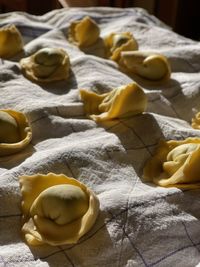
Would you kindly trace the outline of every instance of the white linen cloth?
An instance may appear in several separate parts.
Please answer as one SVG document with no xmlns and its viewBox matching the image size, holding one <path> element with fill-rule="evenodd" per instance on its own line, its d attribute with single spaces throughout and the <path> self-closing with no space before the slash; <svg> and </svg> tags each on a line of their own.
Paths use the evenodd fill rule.
<svg viewBox="0 0 200 267">
<path fill-rule="evenodd" d="M 122 9 L 106 8 L 72 8 L 52 11 L 42 16 L 35 16 L 20 12 L 0 14 L 0 27 L 12 22 L 19 28 L 25 42 L 24 52 L 10 60 L 0 60 L 0 109 L 13 109 L 24 112 L 29 118 L 33 132 L 33 139 L 30 145 L 18 154 L 0 158 L 0 266 L 41 267 L 62 267 L 66 266 L 95 267 L 169 266 L 194 267 L 200 263 L 200 190 L 182 190 L 174 188 L 163 188 L 142 182 L 142 171 L 145 163 L 152 155 L 160 139 L 182 139 L 192 136 L 200 136 L 200 131 L 192 129 L 190 125 L 191 119 L 200 108 L 200 43 L 183 37 L 173 32 L 161 22 L 141 9 L 133 8 Z M 148 108 L 144 114 L 121 120 L 115 120 L 99 125 L 85 116 L 78 92 L 79 87 L 100 93 L 107 92 L 113 88 L 132 82 L 131 78 L 118 70 L 117 64 L 101 57 L 101 47 L 98 43 L 92 50 L 83 52 L 77 47 L 69 43 L 66 38 L 69 25 L 72 21 L 82 18 L 87 15 L 91 16 L 100 26 L 102 38 L 111 32 L 131 31 L 139 44 L 139 50 L 151 50 L 162 53 L 168 57 L 172 68 L 171 80 L 163 85 L 140 83 L 148 98 Z M 21 233 L 21 196 L 18 179 L 19 175 L 41 173 L 45 174 L 49 172 L 60 173 L 75 178 L 89 186 L 98 196 L 100 201 L 100 214 L 93 228 L 77 244 L 57 247 L 46 246 L 38 247 L 30 247 L 23 241 Z M 69 53 L 71 64 L 71 73 L 68 81 L 63 81 L 42 85 L 35 84 L 25 78 L 21 73 L 18 60 L 46 46 L 51 47 L 61 47 Z"/>
</svg>

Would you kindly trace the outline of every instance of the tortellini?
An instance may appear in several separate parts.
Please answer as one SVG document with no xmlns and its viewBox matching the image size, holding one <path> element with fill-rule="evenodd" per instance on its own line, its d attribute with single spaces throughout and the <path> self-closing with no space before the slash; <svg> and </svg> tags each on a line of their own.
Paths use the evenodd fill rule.
<svg viewBox="0 0 200 267">
<path fill-rule="evenodd" d="M 97 218 L 99 211 L 99 201 L 96 195 L 87 187 L 76 179 L 67 177 L 63 174 L 58 174 L 50 173 L 46 175 L 40 174 L 29 176 L 23 176 L 19 177 L 20 187 L 21 185 L 22 201 L 23 223 L 22 231 L 28 244 L 33 246 L 45 244 L 54 245 L 52 246 L 77 243 L 79 239 L 91 229 Z"/>
<path fill-rule="evenodd" d="M 127 51 L 138 50 L 138 43 L 130 32 L 123 32 L 121 33 L 112 33 L 108 35 L 108 36 L 104 38 L 104 41 L 107 52 L 107 57 L 115 61 L 119 61 L 120 60 L 121 52 L 123 51 Z"/>
<path fill-rule="evenodd" d="M 21 59 L 20 64 L 23 74 L 29 79 L 35 82 L 49 82 L 68 79 L 70 67 L 70 62 L 68 54 L 62 49 L 60 48 L 42 48 L 34 54 L 29 57 Z"/>
<path fill-rule="evenodd" d="M 200 129 L 200 112 L 198 112 L 192 120 L 192 124 L 191 124 L 194 129 Z"/>
<path fill-rule="evenodd" d="M 147 103 L 147 99 L 146 95 L 140 86 L 134 82 L 127 85 L 116 88 L 109 92 L 101 95 L 91 92 L 84 90 L 80 90 L 80 97 L 84 103 L 84 107 L 86 114 L 88 114 L 90 118 L 97 122 L 113 119 L 131 116 L 141 113 L 145 111 Z"/>
<path fill-rule="evenodd" d="M 12 24 L 1 28 L 0 29 L 0 57 L 7 59 L 8 59 L 14 56 L 18 53 L 23 49 L 23 42 L 21 34 L 17 28 L 16 29 L 15 25 Z"/>
<path fill-rule="evenodd" d="M 12 110 L 0 110 L 0 156 L 3 156 L 12 154 L 17 152 L 21 150 L 30 143 L 32 136 L 32 132 L 27 119 L 25 115 L 23 113 Z"/>
<path fill-rule="evenodd" d="M 173 186 L 181 188 L 199 188 L 200 186 L 200 138 L 188 138 L 181 141 L 169 140 L 171 141 L 161 141 L 154 156 L 148 161 L 144 168 L 143 176 L 146 181 L 151 181 L 160 186 L 167 187 L 173 187 Z"/>
<path fill-rule="evenodd" d="M 69 41 L 70 41 L 80 47 L 87 47 L 93 45 L 98 39 L 100 34 L 100 30 L 98 26 L 94 20 L 92 20 L 88 15 L 81 20 L 79 20 L 72 22 L 69 28 L 69 32 L 68 37 Z"/>
<path fill-rule="evenodd" d="M 128 71 L 128 72 L 137 74 L 139 76 L 148 80 L 155 81 L 164 81 L 169 79 L 171 74 L 171 70 L 170 65 L 166 57 L 160 54 L 152 53 L 153 52 L 139 51 L 126 51 L 121 53 L 121 56 L 119 64 Z"/>
</svg>

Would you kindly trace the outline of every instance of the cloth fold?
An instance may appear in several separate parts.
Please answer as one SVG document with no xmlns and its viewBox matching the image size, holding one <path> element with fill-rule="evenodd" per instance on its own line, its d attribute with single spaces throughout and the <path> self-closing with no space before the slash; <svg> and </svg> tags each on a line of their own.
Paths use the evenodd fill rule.
<svg viewBox="0 0 200 267">
<path fill-rule="evenodd" d="M 42 16 L 35 16 L 20 12 L 0 14 L 0 27 L 12 22 L 19 28 L 25 42 L 24 51 L 9 60 L 0 60 L 0 109 L 15 109 L 27 114 L 33 131 L 33 139 L 29 146 L 18 154 L 0 158 L 0 266 L 25 266 L 50 267 L 77 266 L 83 267 L 118 266 L 181 266 L 193 267 L 198 265 L 200 261 L 199 244 L 200 218 L 199 203 L 200 191 L 158 187 L 142 180 L 142 174 L 145 163 L 153 154 L 160 139 L 171 139 L 180 140 L 192 136 L 200 137 L 200 131 L 191 127 L 191 119 L 200 108 L 200 52 L 200 43 L 176 34 L 160 21 L 143 10 L 135 8 L 120 9 L 116 8 L 65 8 L 52 11 Z M 90 187 L 100 199 L 100 214 L 94 226 L 77 244 L 57 247 L 44 246 L 35 248 L 28 247 L 21 235 L 21 196 L 18 179 L 20 175 L 40 173 L 45 174 L 49 172 L 61 173 L 74 178 Z M 171 64 L 172 74 L 170 81 L 159 85 L 146 82 L 120 72 L 116 63 L 101 57 L 101 43 L 83 52 L 66 39 L 70 23 L 87 15 L 99 24 L 102 38 L 112 31 L 130 31 L 139 43 L 139 50 L 154 50 L 167 56 Z M 84 113 L 79 94 L 81 88 L 100 93 L 106 93 L 117 87 L 130 83 L 133 79 L 138 82 L 148 96 L 148 106 L 145 113 L 124 119 L 106 121 L 100 124 L 88 119 Z M 70 57 L 71 65 L 71 72 L 68 80 L 44 85 L 33 83 L 25 78 L 20 72 L 19 60 L 45 46 L 60 47 L 66 50 Z"/>
</svg>

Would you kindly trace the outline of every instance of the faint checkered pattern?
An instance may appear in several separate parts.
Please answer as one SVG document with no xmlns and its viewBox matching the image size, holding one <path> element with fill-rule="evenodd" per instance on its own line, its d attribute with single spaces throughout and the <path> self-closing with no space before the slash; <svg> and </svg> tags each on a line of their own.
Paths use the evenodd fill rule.
<svg viewBox="0 0 200 267">
<path fill-rule="evenodd" d="M 199 43 L 181 37 L 162 27 L 156 19 L 140 9 L 89 9 L 56 10 L 40 17 L 32 16 L 25 13 L 5 14 L 0 16 L 0 26 L 15 22 L 26 41 L 24 51 L 13 59 L 0 61 L 0 107 L 20 110 L 27 114 L 33 131 L 33 139 L 30 145 L 18 154 L 0 159 L 0 266 L 25 266 L 54 267 L 72 266 L 79 267 L 166 266 L 194 267 L 200 263 L 200 255 L 199 190 L 181 190 L 174 188 L 169 189 L 156 187 L 152 184 L 144 183 L 142 179 L 143 165 L 153 154 L 160 139 L 183 139 L 189 136 L 200 136 L 200 132 L 191 128 L 190 121 L 195 111 L 200 109 L 199 83 L 200 51 Z M 133 117 L 109 121 L 98 125 L 84 114 L 83 105 L 79 97 L 78 88 L 84 88 L 102 93 L 110 90 L 115 87 L 132 82 L 131 77 L 119 71 L 116 64 L 104 58 L 97 57 L 94 47 L 86 53 L 69 43 L 66 38 L 70 21 L 89 15 L 98 22 L 103 36 L 112 31 L 131 31 L 139 42 L 139 49 L 150 49 L 164 53 L 169 57 L 173 73 L 170 81 L 162 85 L 140 83 L 148 97 L 148 107 L 145 113 Z M 47 173 L 49 172 L 62 173 L 80 180 L 96 192 L 100 201 L 100 214 L 93 228 L 76 244 L 53 247 L 48 246 L 36 247 L 27 247 L 21 235 L 21 194 L 19 189 L 18 176 L 24 174 Z M 30 54 L 45 46 L 64 48 L 70 54 L 71 72 L 69 80 L 45 85 L 32 83 L 21 74 L 18 62 L 20 58 Z"/>
</svg>

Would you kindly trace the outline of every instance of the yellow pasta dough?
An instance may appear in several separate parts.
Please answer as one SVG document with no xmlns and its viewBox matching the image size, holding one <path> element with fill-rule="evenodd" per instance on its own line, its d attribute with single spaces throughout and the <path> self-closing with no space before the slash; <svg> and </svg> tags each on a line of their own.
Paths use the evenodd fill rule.
<svg viewBox="0 0 200 267">
<path fill-rule="evenodd" d="M 147 102 L 147 98 L 144 92 L 140 86 L 133 82 L 127 85 L 116 88 L 109 92 L 101 95 L 91 92 L 84 90 L 80 90 L 80 96 L 84 104 L 84 108 L 87 115 L 88 114 L 90 118 L 98 122 L 106 120 L 119 118 L 126 117 L 138 114 L 143 112 L 146 108 Z"/>
<path fill-rule="evenodd" d="M 54 245 L 60 245 L 76 243 L 79 239 L 91 229 L 97 218 L 99 211 L 99 201 L 95 194 L 86 186 L 73 178 L 70 178 L 62 174 L 50 173 L 46 175 L 40 174 L 29 176 L 21 176 L 19 179 L 21 188 L 22 198 L 23 224 L 22 231 L 28 244 L 31 245 L 40 245 L 45 244 Z"/>
<path fill-rule="evenodd" d="M 79 20 L 72 22 L 69 28 L 69 32 L 68 37 L 69 41 L 73 42 L 75 44 L 80 47 L 87 47 L 93 45 L 98 39 L 100 34 L 100 30 L 98 26 L 94 20 L 92 20 L 88 15 L 81 20 Z"/>
<path fill-rule="evenodd" d="M 134 73 L 145 79 L 153 81 L 164 81 L 169 79 L 171 74 L 171 70 L 170 65 L 166 57 L 160 54 L 144 51 L 126 51 L 121 53 L 121 56 L 119 64 L 129 72 Z"/>
<path fill-rule="evenodd" d="M 35 82 L 49 82 L 67 79 L 69 75 L 70 66 L 70 62 L 68 54 L 62 49 L 60 48 L 44 48 L 42 49 L 41 49 L 31 56 L 26 58 L 21 59 L 20 64 L 23 74 L 29 79 Z"/>
<path fill-rule="evenodd" d="M 23 113 L 12 110 L 0 110 L 0 156 L 3 156 L 15 153 L 21 150 L 26 146 L 28 145 L 31 140 L 32 136 L 32 132 L 27 119 L 25 115 Z"/>
<path fill-rule="evenodd" d="M 115 61 L 119 61 L 120 60 L 120 56 L 122 51 L 128 51 L 137 50 L 138 48 L 138 43 L 130 32 L 124 32 L 120 33 L 112 33 L 110 34 L 106 37 L 104 39 L 105 46 L 107 51 L 107 57 Z"/>
<path fill-rule="evenodd" d="M 194 116 L 196 117 L 192 118 L 192 124 L 191 124 L 194 129 L 200 129 L 200 112 L 199 112 Z"/>
<path fill-rule="evenodd" d="M 188 138 L 181 141 L 169 140 L 171 141 L 161 141 L 154 156 L 147 162 L 144 168 L 143 176 L 146 181 L 151 181 L 160 186 L 167 187 L 171 187 L 173 186 L 181 188 L 200 188 L 200 163 L 199 165 L 200 157 L 200 138 Z"/>
<path fill-rule="evenodd" d="M 10 25 L 0 28 L 0 57 L 7 59 L 8 59 L 14 56 L 18 53 L 23 49 L 23 42 L 21 34 L 14 24 Z"/>
</svg>

